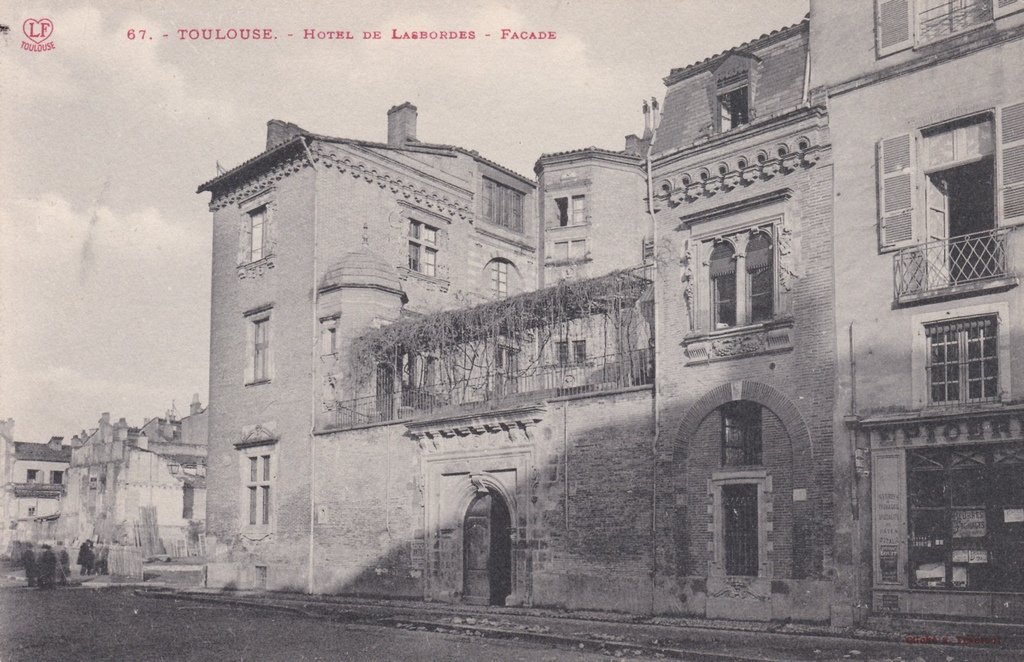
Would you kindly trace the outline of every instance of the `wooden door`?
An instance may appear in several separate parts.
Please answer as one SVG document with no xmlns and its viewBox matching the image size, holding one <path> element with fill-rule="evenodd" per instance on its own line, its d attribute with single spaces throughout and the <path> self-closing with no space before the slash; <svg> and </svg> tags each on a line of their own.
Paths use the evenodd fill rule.
<svg viewBox="0 0 1024 662">
<path fill-rule="evenodd" d="M 464 575 L 463 598 L 466 603 L 485 605 L 490 604 L 490 585 L 489 562 L 491 542 L 491 504 L 492 498 L 490 494 L 483 494 L 476 497 L 469 507 L 465 517 L 463 533 L 464 561 Z"/>
</svg>

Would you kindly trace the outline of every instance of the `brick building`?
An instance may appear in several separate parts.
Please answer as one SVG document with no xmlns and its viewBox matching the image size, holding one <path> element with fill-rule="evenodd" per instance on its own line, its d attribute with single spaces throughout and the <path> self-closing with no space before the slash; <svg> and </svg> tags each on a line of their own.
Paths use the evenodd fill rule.
<svg viewBox="0 0 1024 662">
<path fill-rule="evenodd" d="M 269 123 L 267 151 L 199 188 L 212 193 L 214 236 L 210 433 L 209 585 L 408 596 L 438 600 L 816 620 L 844 617 L 831 613 L 834 336 L 830 141 L 824 106 L 808 90 L 808 25 L 806 21 L 669 74 L 663 120 L 652 103 L 644 138 L 629 137 L 623 152 L 591 148 L 540 157 L 537 184 L 465 150 L 415 139 L 415 108 L 406 103 L 390 110 L 387 144 L 331 138 L 276 121 Z M 651 349 L 656 325 L 662 333 L 656 399 Z M 650 284 L 657 255 L 657 296 Z"/>
<path fill-rule="evenodd" d="M 834 361 L 832 245 L 833 240 L 831 140 L 823 99 L 812 98 L 807 83 L 809 28 L 807 20 L 668 74 L 663 117 L 654 144 L 653 167 L 657 222 L 659 349 L 657 469 L 658 567 L 656 609 L 725 618 L 822 620 L 843 618 L 832 608 L 833 446 L 832 420 Z"/>
<path fill-rule="evenodd" d="M 834 427 L 846 450 L 836 454 L 837 491 L 854 505 L 839 514 L 836 542 L 839 592 L 879 615 L 918 614 L 1021 620 L 1024 610 L 1024 430 L 1021 426 L 1024 361 L 1024 317 L 1018 276 L 1024 237 L 1017 229 L 1024 218 L 1024 73 L 1018 64 L 1024 54 L 1024 3 L 1017 0 L 943 2 L 894 0 L 871 3 L 811 2 L 811 86 L 827 91 L 835 169 L 835 254 L 838 375 Z"/>
</svg>

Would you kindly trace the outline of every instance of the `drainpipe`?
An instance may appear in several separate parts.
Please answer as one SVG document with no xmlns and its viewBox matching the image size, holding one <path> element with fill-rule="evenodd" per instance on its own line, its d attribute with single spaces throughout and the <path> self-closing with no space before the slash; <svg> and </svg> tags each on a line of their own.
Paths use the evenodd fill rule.
<svg viewBox="0 0 1024 662">
<path fill-rule="evenodd" d="M 653 323 L 654 327 L 653 340 L 653 369 L 654 381 L 652 393 L 654 432 L 652 443 L 652 483 L 651 544 L 651 592 L 650 603 L 651 613 L 655 612 L 655 588 L 657 573 L 657 509 L 658 453 L 660 430 L 659 383 L 660 382 L 658 352 L 661 337 L 659 329 L 659 308 L 657 296 L 658 270 L 659 259 L 658 252 L 658 229 L 653 201 L 652 150 L 659 122 L 656 114 L 652 112 L 651 136 L 646 149 L 645 162 L 647 197 L 647 212 L 652 222 L 652 259 L 653 263 L 652 274 Z M 657 101 L 652 98 L 652 106 L 656 107 Z"/>
<path fill-rule="evenodd" d="M 311 408 L 310 413 L 311 425 L 309 435 L 309 464 L 310 486 L 308 565 L 307 594 L 314 594 L 314 567 L 315 499 L 315 471 L 316 467 L 315 442 L 317 403 L 317 382 L 316 375 L 317 347 L 319 343 L 318 288 L 318 263 L 317 259 L 318 243 L 318 202 L 319 170 L 303 135 L 299 137 L 310 165 L 314 172 L 313 206 L 312 295 L 311 311 L 312 315 L 312 333 L 313 339 L 310 354 L 311 382 Z"/>
</svg>

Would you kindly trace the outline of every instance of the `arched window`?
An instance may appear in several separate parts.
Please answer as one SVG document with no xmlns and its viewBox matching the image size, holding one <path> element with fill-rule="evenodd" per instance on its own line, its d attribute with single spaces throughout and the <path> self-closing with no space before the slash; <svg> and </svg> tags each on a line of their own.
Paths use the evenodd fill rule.
<svg viewBox="0 0 1024 662">
<path fill-rule="evenodd" d="M 721 457 L 723 466 L 737 466 L 760 465 L 762 461 L 761 406 L 755 402 L 741 400 L 728 403 L 721 407 Z"/>
<path fill-rule="evenodd" d="M 774 312 L 774 271 L 773 267 L 774 255 L 771 237 L 763 232 L 758 232 L 748 240 L 746 255 L 746 269 L 748 277 L 748 291 L 750 306 L 750 313 L 749 322 L 754 323 L 772 319 Z"/>
<path fill-rule="evenodd" d="M 489 266 L 491 286 L 491 291 L 494 296 L 498 298 L 503 298 L 508 296 L 509 291 L 508 287 L 509 277 L 509 262 L 502 260 L 492 260 Z"/>
<path fill-rule="evenodd" d="M 710 268 L 712 303 L 712 321 L 714 329 L 721 329 L 735 326 L 737 319 L 737 306 L 736 267 L 735 252 L 731 244 L 723 242 L 715 246 L 710 257 Z"/>
</svg>

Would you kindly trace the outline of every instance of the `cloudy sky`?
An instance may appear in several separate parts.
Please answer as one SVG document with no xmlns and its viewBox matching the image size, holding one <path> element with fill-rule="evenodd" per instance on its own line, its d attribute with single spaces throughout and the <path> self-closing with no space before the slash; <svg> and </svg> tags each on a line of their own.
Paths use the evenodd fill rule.
<svg viewBox="0 0 1024 662">
<path fill-rule="evenodd" d="M 262 150 L 268 118 L 286 119 L 314 132 L 385 141 L 387 108 L 408 99 L 418 106 L 420 139 L 464 146 L 527 175 L 539 154 L 592 145 L 620 149 L 624 134 L 642 131 L 641 100 L 664 94 L 661 80 L 668 72 L 802 18 L 808 0 L 519 0 L 279 2 L 174 2 L 169 9 L 142 2 L 22 4 L 17 0 L 0 8 L 0 23 L 11 29 L 0 37 L 0 183 L 0 418 L 15 418 L 17 439 L 35 442 L 94 426 L 104 410 L 137 425 L 175 404 L 184 413 L 194 392 L 207 399 L 210 290 L 210 215 L 196 185 L 215 176 L 217 162 L 230 168 Z M 279 39 L 259 42 L 179 40 L 178 28 L 271 28 Z M 427 42 L 387 39 L 392 30 L 475 30 L 475 41 Z M 33 53 L 22 49 L 24 21 L 50 18 L 53 50 Z M 496 38 L 502 28 L 557 32 L 554 42 L 511 42 Z M 356 41 L 305 41 L 298 36 L 306 29 L 352 31 Z M 363 30 L 383 32 L 381 41 L 358 40 Z M 147 30 L 147 39 L 127 39 L 131 30 Z"/>
</svg>

